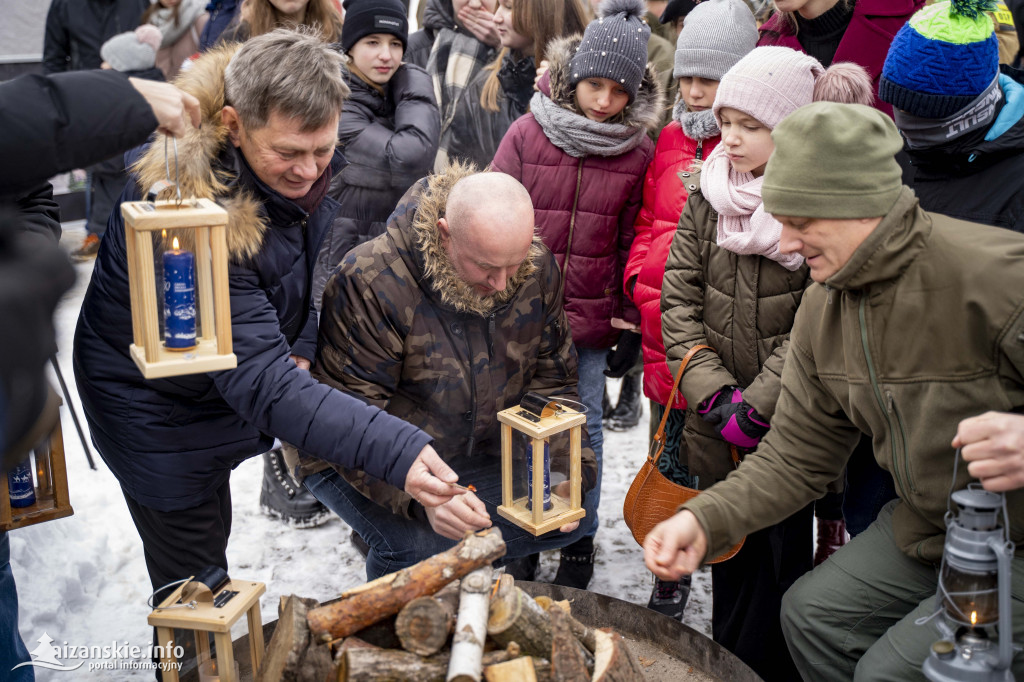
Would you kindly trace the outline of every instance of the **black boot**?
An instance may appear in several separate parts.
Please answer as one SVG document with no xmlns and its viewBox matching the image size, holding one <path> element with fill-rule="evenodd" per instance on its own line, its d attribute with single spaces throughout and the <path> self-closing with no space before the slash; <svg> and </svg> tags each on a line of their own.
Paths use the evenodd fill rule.
<svg viewBox="0 0 1024 682">
<path fill-rule="evenodd" d="M 283 455 L 280 449 L 276 448 L 263 454 L 264 470 L 260 499 L 260 508 L 266 515 L 286 522 L 301 528 L 309 528 L 321 525 L 330 519 L 330 511 L 321 503 L 303 486 L 297 483 L 287 470 Z"/>
<path fill-rule="evenodd" d="M 539 563 L 539 552 L 514 560 L 505 566 L 506 572 L 518 581 L 534 581 Z"/>
<path fill-rule="evenodd" d="M 562 549 L 560 555 L 560 563 L 553 584 L 585 590 L 589 584 L 594 572 L 594 559 L 595 553 L 593 536 L 584 536 L 572 544 Z"/>
<path fill-rule="evenodd" d="M 613 431 L 625 431 L 638 425 L 642 411 L 641 401 L 642 373 L 630 371 L 623 377 L 617 405 L 616 405 L 609 418 L 604 422 L 604 426 Z"/>
</svg>

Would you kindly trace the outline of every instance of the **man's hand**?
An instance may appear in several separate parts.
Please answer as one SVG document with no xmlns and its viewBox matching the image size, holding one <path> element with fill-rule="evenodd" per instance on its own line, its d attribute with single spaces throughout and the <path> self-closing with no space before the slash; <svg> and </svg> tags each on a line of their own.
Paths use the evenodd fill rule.
<svg viewBox="0 0 1024 682">
<path fill-rule="evenodd" d="M 199 128 L 201 120 L 200 102 L 193 96 L 170 84 L 138 78 L 129 78 L 129 82 L 140 93 L 150 106 L 158 122 L 158 131 L 167 135 L 182 136 L 187 130 L 186 117 L 190 120 L 192 127 Z"/>
<path fill-rule="evenodd" d="M 953 448 L 962 448 L 962 455 L 968 466 L 969 475 L 979 479 L 985 489 L 997 492 L 1014 490 L 1024 487 L 1024 415 L 990 412 L 961 421 L 952 444 Z"/>
<path fill-rule="evenodd" d="M 304 370 L 309 371 L 311 364 L 310 360 L 300 356 L 294 355 L 290 355 L 289 357 L 296 365 L 300 369 Z"/>
<path fill-rule="evenodd" d="M 481 6 L 473 7 L 472 4 L 466 4 L 459 12 L 457 17 L 458 23 L 471 33 L 479 41 L 493 48 L 500 46 L 500 38 L 495 27 L 493 19 L 493 13 Z"/>
<path fill-rule="evenodd" d="M 403 489 L 427 509 L 444 504 L 456 496 L 463 495 L 466 491 L 449 484 L 457 482 L 458 476 L 440 457 L 431 446 L 427 445 L 420 452 L 410 468 Z"/>
<path fill-rule="evenodd" d="M 677 581 L 682 575 L 690 575 L 698 569 L 707 551 L 707 539 L 703 529 L 691 511 L 684 510 L 656 526 L 647 536 L 644 543 L 645 564 L 656 576 L 667 581 Z"/>
<path fill-rule="evenodd" d="M 478 531 L 491 526 L 491 521 L 484 504 L 474 493 L 468 492 L 439 506 L 426 508 L 426 514 L 429 522 L 434 531 L 443 536 L 455 540 L 461 540 L 467 531 Z"/>
</svg>

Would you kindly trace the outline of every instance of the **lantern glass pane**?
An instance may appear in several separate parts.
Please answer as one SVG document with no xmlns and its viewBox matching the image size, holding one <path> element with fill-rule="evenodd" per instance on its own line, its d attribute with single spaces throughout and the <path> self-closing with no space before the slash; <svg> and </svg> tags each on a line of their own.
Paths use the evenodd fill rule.
<svg viewBox="0 0 1024 682">
<path fill-rule="evenodd" d="M 975 625 L 979 626 L 995 624 L 998 620 L 998 570 L 982 571 L 972 571 L 955 568 L 947 562 L 943 567 L 941 580 L 945 589 L 944 608 L 949 619 L 964 625 Z"/>
<path fill-rule="evenodd" d="M 204 266 L 197 244 L 198 231 L 193 228 L 173 228 L 149 232 L 153 247 L 153 266 L 160 342 L 169 350 L 186 352 L 195 348 L 198 339 L 203 338 L 202 307 L 199 282 L 200 268 Z M 209 268 L 209 258 L 207 254 L 204 267 Z"/>
<path fill-rule="evenodd" d="M 546 484 L 544 488 L 545 511 L 557 512 L 552 502 L 553 498 L 560 498 L 564 504 L 561 508 L 563 512 L 569 501 L 569 430 L 548 437 L 545 442 L 547 464 L 543 474 Z M 532 456 L 533 439 L 523 432 L 514 432 L 512 446 L 512 466 L 513 498 L 522 502 L 528 509 L 532 509 Z"/>
</svg>

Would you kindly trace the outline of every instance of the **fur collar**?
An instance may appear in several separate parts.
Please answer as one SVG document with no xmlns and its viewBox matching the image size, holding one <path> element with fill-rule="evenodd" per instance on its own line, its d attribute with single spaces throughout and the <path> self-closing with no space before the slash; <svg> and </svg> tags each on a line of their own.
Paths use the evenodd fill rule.
<svg viewBox="0 0 1024 682">
<path fill-rule="evenodd" d="M 663 88 L 651 64 L 648 63 L 642 80 L 634 100 L 623 112 L 623 120 L 617 118 L 608 122 L 619 122 L 632 127 L 642 128 L 648 131 L 657 130 L 661 124 L 664 107 L 664 95 Z M 579 113 L 575 105 L 574 89 L 570 84 L 570 60 L 577 50 L 582 38 L 579 34 L 552 40 L 549 44 L 546 53 L 549 63 L 550 85 L 550 99 L 561 107 Z"/>
<path fill-rule="evenodd" d="M 438 219 L 444 217 L 447 198 L 452 188 L 458 180 L 476 172 L 473 165 L 454 163 L 442 174 L 431 175 L 426 181 L 426 188 L 421 192 L 412 225 L 416 250 L 422 259 L 423 275 L 440 301 L 460 312 L 486 316 L 512 299 L 526 280 L 538 270 L 537 263 L 542 252 L 541 240 L 536 236 L 527 258 L 509 282 L 506 290 L 487 297 L 482 297 L 463 281 L 456 271 L 442 243 L 440 231 L 437 226 Z"/>
<path fill-rule="evenodd" d="M 227 143 L 227 128 L 222 124 L 221 111 L 224 105 L 224 71 L 240 45 L 232 43 L 208 50 L 175 80 L 175 85 L 199 99 L 201 111 L 201 127 L 191 129 L 177 141 L 178 179 L 183 197 L 215 198 L 228 212 L 227 241 L 230 257 L 236 260 L 252 259 L 262 246 L 267 224 L 261 212 L 261 202 L 249 192 L 231 184 L 233 178 L 225 171 L 218 168 L 216 161 Z M 157 134 L 148 148 L 131 169 L 142 191 L 146 192 L 165 177 L 164 135 Z M 171 179 L 175 177 L 175 162 L 172 145 L 168 144 Z M 174 198 L 174 187 L 162 190 L 158 198 L 165 199 Z"/>
</svg>

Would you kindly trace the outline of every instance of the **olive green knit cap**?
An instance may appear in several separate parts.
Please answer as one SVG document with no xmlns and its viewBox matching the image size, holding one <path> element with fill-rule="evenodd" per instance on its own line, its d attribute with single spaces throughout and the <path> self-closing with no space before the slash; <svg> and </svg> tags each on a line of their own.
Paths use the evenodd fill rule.
<svg viewBox="0 0 1024 682">
<path fill-rule="evenodd" d="M 892 120 L 874 108 L 856 104 L 841 104 L 822 101 L 803 106 L 781 121 L 771 133 L 775 148 L 766 166 L 762 188 L 762 198 L 766 212 L 775 215 L 814 218 L 851 219 L 885 216 L 902 191 L 902 172 L 894 156 L 902 149 L 902 140 Z"/>
</svg>

